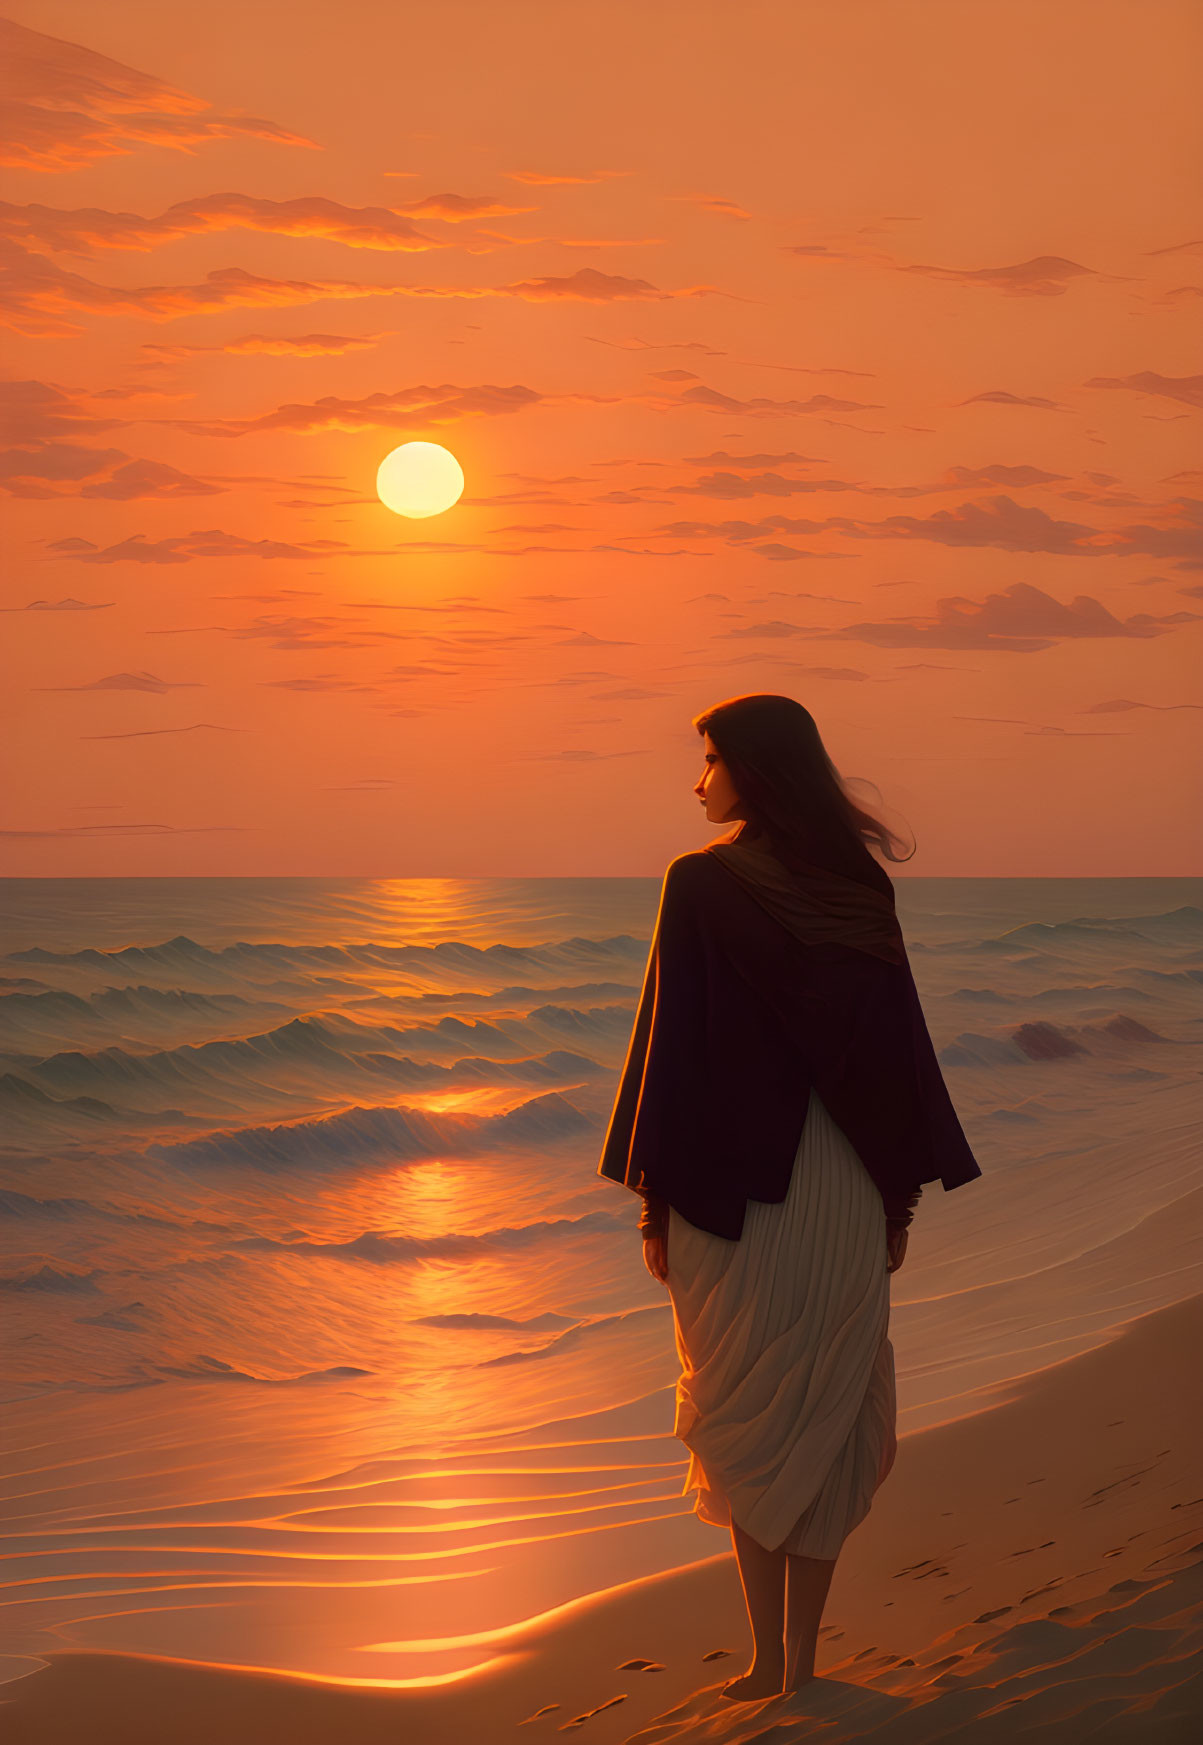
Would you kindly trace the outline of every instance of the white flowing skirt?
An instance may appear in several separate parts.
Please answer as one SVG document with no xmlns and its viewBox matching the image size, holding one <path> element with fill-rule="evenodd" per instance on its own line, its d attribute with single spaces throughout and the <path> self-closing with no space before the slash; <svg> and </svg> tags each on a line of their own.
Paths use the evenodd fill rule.
<svg viewBox="0 0 1203 1745">
<path fill-rule="evenodd" d="M 888 1335 L 890 1301 L 884 1212 L 880 1196 L 854 1148 L 813 1091 L 786 1199 L 779 1204 L 748 1200 L 742 1236 L 735 1242 L 698 1229 L 671 1208 L 667 1238 L 667 1277 L 682 1373 L 677 1384 L 675 1434 L 691 1451 L 682 1495 L 697 1488 L 696 1513 L 705 1521 L 727 1528 L 732 1520 L 762 1546 L 825 1559 L 836 1557 L 845 1538 L 868 1513 L 874 1493 L 892 1466 L 897 1447 L 894 1354 Z"/>
</svg>

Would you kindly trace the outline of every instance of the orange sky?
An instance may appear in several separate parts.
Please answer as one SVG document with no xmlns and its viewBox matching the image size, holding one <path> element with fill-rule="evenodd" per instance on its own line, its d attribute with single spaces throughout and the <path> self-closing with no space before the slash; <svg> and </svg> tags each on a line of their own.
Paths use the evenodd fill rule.
<svg viewBox="0 0 1203 1745">
<path fill-rule="evenodd" d="M 702 768 L 693 714 L 740 691 L 785 691 L 807 704 L 842 772 L 874 780 L 919 839 L 908 873 L 932 875 L 1178 875 L 1200 871 L 1203 573 L 1199 494 L 1200 119 L 1195 94 L 1203 11 L 1171 0 L 778 0 L 778 4 L 584 0 L 444 0 L 426 9 L 379 0 L 210 0 L 200 9 L 147 0 L 9 0 L 3 59 L 18 107 L 1 211 L 9 384 L 0 482 L 9 491 L 5 631 L 9 741 L 0 869 L 7 874 L 650 875 L 713 835 L 690 791 Z M 468 477 L 463 502 L 425 523 L 396 518 L 373 495 L 378 460 L 414 436 L 447 444 Z"/>
</svg>

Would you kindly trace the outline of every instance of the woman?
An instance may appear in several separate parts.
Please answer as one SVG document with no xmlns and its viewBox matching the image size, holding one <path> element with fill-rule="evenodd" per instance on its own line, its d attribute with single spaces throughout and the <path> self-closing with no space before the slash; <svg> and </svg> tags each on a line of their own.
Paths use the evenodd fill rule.
<svg viewBox="0 0 1203 1745">
<path fill-rule="evenodd" d="M 670 1292 L 680 1374 L 674 1432 L 691 1451 L 683 1495 L 696 1488 L 699 1518 L 730 1529 L 755 1642 L 751 1668 L 723 1688 L 736 1701 L 798 1689 L 813 1677 L 817 1633 L 838 1551 L 891 1468 L 896 1448 L 893 1350 L 888 1339 L 889 1275 L 901 1265 L 921 1184 L 939 1179 L 946 1191 L 980 1175 L 936 1062 L 895 913 L 893 884 L 869 845 L 896 861 L 900 837 L 854 802 L 827 754 L 809 711 L 787 696 L 753 694 L 729 699 L 695 718 L 706 761 L 696 791 L 710 822 L 737 826 L 702 850 L 678 856 L 666 873 L 641 997 L 598 1172 L 641 1194 L 645 1264 Z"/>
</svg>

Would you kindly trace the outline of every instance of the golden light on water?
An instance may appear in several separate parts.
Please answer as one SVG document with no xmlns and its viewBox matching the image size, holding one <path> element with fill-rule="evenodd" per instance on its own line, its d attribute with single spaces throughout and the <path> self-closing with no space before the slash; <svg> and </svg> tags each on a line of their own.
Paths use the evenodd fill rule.
<svg viewBox="0 0 1203 1745">
<path fill-rule="evenodd" d="M 408 518 L 426 518 L 443 513 L 456 503 L 464 490 L 464 474 L 456 458 L 441 445 L 422 441 L 410 441 L 391 451 L 380 464 L 377 475 L 377 491 L 382 502 L 391 510 Z"/>
</svg>

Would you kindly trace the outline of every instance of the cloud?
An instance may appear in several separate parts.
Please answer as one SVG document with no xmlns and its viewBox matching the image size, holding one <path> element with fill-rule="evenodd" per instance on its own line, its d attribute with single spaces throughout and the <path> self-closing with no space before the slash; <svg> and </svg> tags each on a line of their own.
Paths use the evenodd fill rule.
<svg viewBox="0 0 1203 1745">
<path fill-rule="evenodd" d="M 166 357 L 179 357 L 210 353 L 255 354 L 304 357 L 309 356 L 340 355 L 349 351 L 374 347 L 384 335 L 377 333 L 355 336 L 312 333 L 293 337 L 261 334 L 249 334 L 215 345 L 165 345 L 146 343 L 141 349 Z"/>
<path fill-rule="evenodd" d="M 812 552 L 799 548 L 789 547 L 779 543 L 769 542 L 752 548 L 759 556 L 772 561 L 796 561 L 818 557 L 828 558 L 833 554 Z"/>
<path fill-rule="evenodd" d="M 1146 252 L 1150 257 L 1171 254 L 1199 251 L 1203 251 L 1203 239 L 1195 239 L 1185 243 L 1168 246 Z"/>
<path fill-rule="evenodd" d="M 39 205 L 22 206 L 0 202 L 0 236 L 38 248 L 81 254 L 107 249 L 145 249 L 186 236 L 209 234 L 238 228 L 299 238 L 323 238 L 361 249 L 414 252 L 442 246 L 397 211 L 383 207 L 352 208 L 322 197 L 303 197 L 279 202 L 229 191 L 178 202 L 156 217 L 146 218 L 129 213 L 90 208 L 71 210 Z"/>
<path fill-rule="evenodd" d="M 1067 476 L 1029 465 L 995 464 L 976 468 L 953 466 L 948 469 L 939 484 L 931 489 L 952 488 L 969 488 L 994 485 L 1016 488 L 1064 482 Z"/>
<path fill-rule="evenodd" d="M 269 681 L 260 681 L 268 688 L 280 688 L 303 693 L 376 691 L 380 687 L 365 685 L 359 682 L 328 673 L 305 677 L 299 677 Z"/>
<path fill-rule="evenodd" d="M 907 486 L 869 485 L 823 477 L 811 479 L 786 478 L 775 472 L 764 472 L 745 476 L 724 470 L 701 477 L 691 485 L 671 487 L 675 495 L 694 494 L 718 500 L 737 500 L 759 496 L 782 497 L 828 492 L 836 493 L 849 492 L 870 496 L 911 498 L 986 485 L 1004 485 L 1015 488 L 1065 481 L 1068 476 L 1050 473 L 1036 467 L 999 465 L 978 468 L 951 466 L 936 483 Z"/>
<path fill-rule="evenodd" d="M 1135 392 L 1169 398 L 1196 407 L 1203 407 L 1203 375 L 1176 377 L 1165 376 L 1153 371 L 1145 371 L 1121 378 L 1107 377 L 1093 377 L 1084 384 L 1088 387 L 1111 389 L 1125 389 Z"/>
<path fill-rule="evenodd" d="M 156 836 L 180 834 L 228 832 L 241 833 L 243 827 L 229 826 L 177 826 L 158 823 L 121 823 L 112 822 L 92 825 L 76 825 L 40 830 L 0 829 L 0 838 L 30 840 L 60 838 L 86 839 L 109 836 L 117 837 Z"/>
<path fill-rule="evenodd" d="M 679 200 L 693 204 L 704 210 L 718 215 L 743 221 L 751 218 L 752 214 L 732 200 L 719 196 L 694 194 L 673 197 Z"/>
<path fill-rule="evenodd" d="M 726 471 L 721 471 L 704 476 L 691 485 L 673 487 L 675 495 L 694 494 L 714 499 L 732 500 L 762 496 L 781 497 L 825 491 L 840 492 L 857 490 L 862 488 L 840 480 L 826 479 L 788 479 L 771 471 L 745 476 Z"/>
<path fill-rule="evenodd" d="M 1041 396 L 1020 396 L 1004 390 L 990 390 L 972 396 L 957 404 L 966 405 L 985 403 L 1015 406 L 1046 410 L 1062 411 L 1066 409 L 1052 400 Z"/>
<path fill-rule="evenodd" d="M 1170 712 L 1178 710 L 1203 710 L 1203 703 L 1164 703 L 1160 704 L 1134 701 L 1126 699 L 1115 699 L 1100 702 L 1081 711 L 1088 713 L 1113 713 L 1144 709 L 1162 712 Z"/>
<path fill-rule="evenodd" d="M 738 456 L 725 451 L 718 451 L 702 456 L 684 457 L 684 464 L 693 466 L 770 467 L 782 464 L 825 464 L 825 457 L 812 457 L 792 451 L 774 454 L 762 453 Z"/>
<path fill-rule="evenodd" d="M 303 616 L 282 614 L 259 615 L 249 623 L 237 625 L 215 624 L 174 628 L 151 633 L 168 635 L 203 633 L 223 634 L 238 640 L 261 641 L 273 649 L 287 651 L 336 648 L 351 649 L 371 647 L 387 640 L 411 640 L 410 634 L 362 628 L 351 618 L 322 615 Z"/>
<path fill-rule="evenodd" d="M 1084 276 L 1096 276 L 1093 270 L 1061 257 L 1040 256 L 1021 263 L 1003 267 L 966 270 L 919 264 L 900 265 L 898 270 L 966 285 L 998 290 L 1010 295 L 1043 296 L 1062 295 L 1071 281 Z"/>
<path fill-rule="evenodd" d="M 859 641 L 882 647 L 915 647 L 1035 652 L 1065 640 L 1104 638 L 1148 639 L 1161 635 L 1182 621 L 1200 616 L 1183 613 L 1161 618 L 1141 613 L 1121 621 L 1094 597 L 1079 594 L 1068 605 L 1027 583 L 1017 583 L 978 602 L 962 597 L 939 598 L 933 615 L 873 623 L 856 623 L 834 630 L 811 633 L 833 639 Z"/>
<path fill-rule="evenodd" d="M 527 206 L 513 206 L 489 196 L 467 197 L 451 193 L 429 195 L 418 201 L 404 204 L 397 210 L 412 215 L 433 217 L 448 223 L 455 223 L 524 214 L 537 209 Z"/>
<path fill-rule="evenodd" d="M 131 460 L 122 450 L 98 449 L 66 442 L 48 442 L 0 453 L 0 489 L 23 499 L 79 497 L 127 501 L 137 499 L 208 496 L 221 493 L 224 487 L 199 480 L 165 463 L 146 460 Z"/>
<path fill-rule="evenodd" d="M 802 257 L 846 261 L 854 260 L 858 257 L 848 252 L 833 248 L 825 244 L 804 244 L 800 245 L 783 245 L 783 251 Z"/>
<path fill-rule="evenodd" d="M 1126 524 L 1115 530 L 1110 544 L 1103 549 L 1117 555 L 1138 555 L 1181 560 L 1178 567 L 1186 569 L 1198 568 L 1203 562 L 1203 502 L 1181 497 L 1167 507 L 1166 513 L 1171 519 L 1168 525 Z"/>
<path fill-rule="evenodd" d="M 0 380 L 0 440 L 20 444 L 45 442 L 58 437 L 97 433 L 119 427 L 124 421 L 113 417 L 97 416 L 60 388 L 35 380 Z"/>
<path fill-rule="evenodd" d="M 79 735 L 82 740 L 111 740 L 184 734 L 200 731 L 241 732 L 245 730 L 206 722 L 202 722 L 183 727 L 150 729 L 127 732 Z"/>
<path fill-rule="evenodd" d="M 197 479 L 166 463 L 139 459 L 129 461 L 103 480 L 95 480 L 84 485 L 79 493 L 82 497 L 122 501 L 141 499 L 207 496 L 223 493 L 225 487 Z"/>
<path fill-rule="evenodd" d="M 235 307 L 286 307 L 329 298 L 355 298 L 396 294 L 402 287 L 345 281 L 287 281 L 262 278 L 238 268 L 215 269 L 200 284 L 156 286 L 108 286 L 61 268 L 13 243 L 0 243 L 0 319 L 16 329 L 42 336 L 62 336 L 80 332 L 79 325 L 64 318 L 67 311 L 91 314 L 141 314 L 159 320 Z"/>
<path fill-rule="evenodd" d="M 212 270 L 201 284 L 181 285 L 110 286 L 67 271 L 12 242 L 0 243 L 0 320 L 19 330 L 42 336 L 66 336 L 81 330 L 63 317 L 67 311 L 95 314 L 140 314 L 162 320 L 234 307 L 288 307 L 320 300 L 388 296 L 456 300 L 511 298 L 534 302 L 566 300 L 597 302 L 688 297 L 710 294 L 714 288 L 704 285 L 664 292 L 644 280 L 611 275 L 588 267 L 566 277 L 547 277 L 498 286 L 473 287 L 390 284 L 340 280 L 278 280 L 259 277 L 238 267 Z"/>
<path fill-rule="evenodd" d="M 626 248 L 662 245 L 667 239 L 660 237 L 599 237 L 595 236 L 583 237 L 558 236 L 545 239 L 563 248 Z M 534 239 L 524 238 L 514 238 L 515 243 L 526 243 Z"/>
<path fill-rule="evenodd" d="M 602 181 L 632 175 L 632 171 L 601 170 L 583 174 L 568 174 L 527 170 L 526 171 L 506 172 L 507 178 L 524 185 L 535 186 L 591 185 Z"/>
<path fill-rule="evenodd" d="M 708 356 L 727 356 L 726 352 L 697 341 L 667 342 L 650 342 L 634 337 L 623 340 L 617 340 L 589 335 L 584 335 L 587 341 L 616 349 L 634 351 L 657 350 L 673 350 L 698 352 Z"/>
<path fill-rule="evenodd" d="M 805 520 L 783 516 L 769 516 L 756 521 L 731 520 L 720 522 L 678 521 L 663 525 L 657 531 L 661 534 L 681 538 L 699 538 L 714 537 L 733 543 L 740 543 L 759 538 L 770 532 L 810 535 L 819 534 L 825 531 L 830 523 L 826 521 Z"/>
<path fill-rule="evenodd" d="M 0 20 L 0 59 L 7 68 L 8 97 L 0 162 L 25 168 L 53 171 L 72 169 L 104 157 L 127 153 L 132 143 L 158 145 L 188 152 L 197 144 L 238 137 L 296 146 L 312 146 L 312 142 L 271 122 L 252 117 L 216 113 L 207 102 L 77 44 L 42 34 L 8 20 Z"/>
<path fill-rule="evenodd" d="M 489 384 L 462 387 L 452 384 L 426 385 L 373 394 L 357 401 L 330 395 L 311 403 L 286 404 L 257 418 L 237 420 L 173 420 L 192 434 L 238 436 L 254 431 L 277 429 L 304 431 L 331 429 L 350 431 L 374 428 L 415 429 L 432 427 L 476 416 L 491 416 L 516 412 L 541 403 L 545 396 L 518 383 L 505 387 Z"/>
<path fill-rule="evenodd" d="M 176 688 L 202 688 L 194 681 L 165 681 L 146 671 L 120 673 L 106 676 L 86 684 L 67 686 L 41 686 L 36 689 L 63 692 L 129 691 L 162 694 Z"/>
<path fill-rule="evenodd" d="M 1054 519 L 1037 507 L 1020 504 L 1006 494 L 979 501 L 962 504 L 921 519 L 908 516 L 894 516 L 875 523 L 848 523 L 841 529 L 856 538 L 918 538 L 957 548 L 991 547 L 1016 552 L 1045 552 L 1096 555 L 1095 542 L 1104 537 L 1092 526 Z"/>
<path fill-rule="evenodd" d="M 532 301 L 571 299 L 595 302 L 653 299 L 657 300 L 707 294 L 713 287 L 702 286 L 676 291 L 662 291 L 646 280 L 608 274 L 586 267 L 567 277 L 546 277 L 513 284 L 491 294 L 516 296 Z"/>
<path fill-rule="evenodd" d="M 878 521 L 861 521 L 840 515 L 812 521 L 776 515 L 752 521 L 676 522 L 660 526 L 659 534 L 691 538 L 714 537 L 738 543 L 776 533 L 815 535 L 834 532 L 854 539 L 920 539 L 955 548 L 992 548 L 1010 551 L 1092 557 L 1133 555 L 1178 558 L 1189 561 L 1203 559 L 1203 505 L 1191 499 L 1177 499 L 1165 512 L 1172 518 L 1167 525 L 1130 524 L 1107 532 L 1087 525 L 1055 519 L 1039 508 L 1020 504 L 1005 494 L 965 504 L 922 518 L 898 515 Z"/>
<path fill-rule="evenodd" d="M 875 403 L 861 403 L 838 399 L 825 395 L 814 395 L 808 401 L 790 400 L 778 400 L 762 397 L 740 400 L 703 386 L 685 389 L 679 397 L 680 403 L 700 406 L 712 411 L 755 416 L 780 416 L 786 414 L 841 412 L 855 412 L 882 408 Z"/>
<path fill-rule="evenodd" d="M 39 599 L 28 603 L 25 607 L 0 607 L 4 611 L 90 611 L 104 609 L 114 606 L 115 602 L 84 602 L 68 597 L 57 601 Z"/>
<path fill-rule="evenodd" d="M 749 638 L 778 640 L 811 633 L 808 627 L 795 625 L 787 621 L 771 620 L 730 629 L 719 634 L 726 638 L 735 639 L 745 639 Z"/>
<path fill-rule="evenodd" d="M 133 562 L 145 565 L 175 565 L 202 558 L 308 559 L 329 554 L 332 542 L 316 542 L 310 545 L 297 545 L 270 539 L 254 540 L 215 529 L 151 540 L 140 532 L 106 548 L 95 547 L 90 542 L 74 538 L 55 542 L 48 548 L 58 555 L 93 564 Z M 344 548 L 341 555 L 349 555 Z"/>
<path fill-rule="evenodd" d="M 126 458 L 122 451 L 97 449 L 74 443 L 55 442 L 0 452 L 0 487 L 22 496 L 56 495 L 49 483 L 76 482 L 89 478 Z"/>
<path fill-rule="evenodd" d="M 796 366 L 760 360 L 737 358 L 735 362 L 750 368 L 766 369 L 789 373 L 797 373 L 815 375 L 834 375 L 865 379 L 876 379 L 879 373 L 833 366 Z"/>
</svg>

